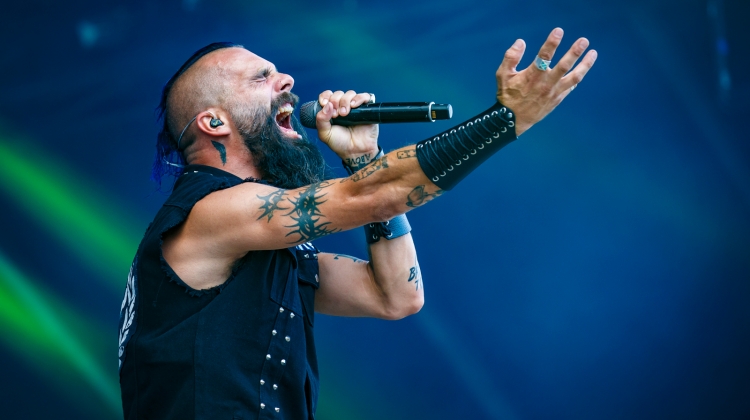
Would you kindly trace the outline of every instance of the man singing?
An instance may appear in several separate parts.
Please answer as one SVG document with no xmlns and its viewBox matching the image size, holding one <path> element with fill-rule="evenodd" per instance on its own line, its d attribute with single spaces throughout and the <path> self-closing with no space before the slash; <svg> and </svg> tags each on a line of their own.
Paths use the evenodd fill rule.
<svg viewBox="0 0 750 420">
<path fill-rule="evenodd" d="M 498 86 L 495 104 L 472 119 L 422 142 L 384 154 L 377 144 L 378 125 L 334 126 L 330 120 L 349 114 L 350 110 L 374 99 L 372 94 L 327 90 L 318 96 L 322 109 L 316 119 L 319 138 L 341 158 L 351 175 L 340 179 L 326 179 L 324 159 L 292 115 L 297 103 L 291 76 L 278 72 L 274 65 L 236 44 L 214 43 L 196 52 L 165 85 L 161 105 L 164 127 L 158 138 L 154 175 L 159 182 L 165 173 L 178 176 L 172 192 L 146 231 L 131 268 L 120 318 L 120 379 L 125 419 L 314 419 L 318 393 L 318 371 L 313 337 L 314 313 L 396 320 L 418 312 L 424 300 L 422 279 L 406 213 L 448 191 L 494 153 L 550 113 L 584 77 L 597 57 L 592 49 L 575 65 L 588 46 L 588 40 L 579 38 L 554 67 L 549 65 L 564 33 L 558 27 L 548 36 L 533 64 L 520 72 L 516 70 L 526 46 L 520 39 L 507 51 L 496 75 Z M 320 251 L 310 242 L 319 237 L 364 225 L 370 261 Z"/>
</svg>

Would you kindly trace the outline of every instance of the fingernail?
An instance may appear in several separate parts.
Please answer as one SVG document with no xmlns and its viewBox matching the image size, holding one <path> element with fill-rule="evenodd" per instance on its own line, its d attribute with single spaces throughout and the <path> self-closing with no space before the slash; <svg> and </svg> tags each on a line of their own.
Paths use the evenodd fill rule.
<svg viewBox="0 0 750 420">
<path fill-rule="evenodd" d="M 356 103 L 352 100 L 350 103 L 350 106 L 354 106 L 355 104 Z"/>
<path fill-rule="evenodd" d="M 563 34 L 563 32 L 561 28 L 555 28 L 553 31 L 553 35 L 558 36 L 562 36 Z"/>
<path fill-rule="evenodd" d="M 591 54 L 592 61 L 596 61 L 598 55 L 597 51 L 593 50 L 592 50 L 590 54 Z"/>
<path fill-rule="evenodd" d="M 517 39 L 513 45 L 512 48 L 516 49 L 520 49 L 522 45 L 522 41 L 521 39 Z"/>
<path fill-rule="evenodd" d="M 322 99 L 320 102 L 321 106 L 325 106 L 324 107 L 328 104 L 328 99 Z"/>
<path fill-rule="evenodd" d="M 340 112 L 346 112 L 347 108 L 345 107 L 341 107 L 340 110 Z"/>
</svg>

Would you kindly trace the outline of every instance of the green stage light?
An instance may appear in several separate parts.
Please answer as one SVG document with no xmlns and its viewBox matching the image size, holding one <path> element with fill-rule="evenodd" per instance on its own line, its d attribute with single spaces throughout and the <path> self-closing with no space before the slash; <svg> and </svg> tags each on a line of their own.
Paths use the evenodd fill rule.
<svg viewBox="0 0 750 420">
<path fill-rule="evenodd" d="M 75 176 L 60 164 L 42 155 L 37 150 L 24 150 L 8 141 L 0 140 L 0 189 L 4 191 L 42 226 L 54 234 L 101 278 L 105 279 L 119 294 L 123 290 L 126 276 L 140 238 L 136 232 L 140 231 L 131 217 L 114 207 L 111 200 L 79 176 Z"/>
<path fill-rule="evenodd" d="M 86 410 L 94 410 L 108 418 L 120 414 L 119 388 L 116 376 L 116 354 L 114 343 L 111 347 L 112 358 L 106 358 L 104 349 L 95 354 L 97 346 L 94 342 L 105 336 L 102 327 L 94 325 L 83 317 L 68 309 L 56 298 L 36 285 L 22 273 L 0 252 L 0 341 L 32 366 L 42 376 L 62 387 L 61 391 L 76 399 L 75 404 Z M 111 369 L 104 369 L 109 360 L 112 365 Z"/>
</svg>

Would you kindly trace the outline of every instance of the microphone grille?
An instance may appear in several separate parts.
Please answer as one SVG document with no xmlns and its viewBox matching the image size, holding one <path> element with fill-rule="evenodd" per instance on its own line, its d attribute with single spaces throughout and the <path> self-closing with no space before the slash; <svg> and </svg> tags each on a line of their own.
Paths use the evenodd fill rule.
<svg viewBox="0 0 750 420">
<path fill-rule="evenodd" d="M 321 108 L 317 101 L 311 101 L 305 103 L 301 105 L 300 110 L 300 121 L 303 126 L 308 128 L 315 129 L 317 128 L 316 123 L 316 116 Z"/>
</svg>

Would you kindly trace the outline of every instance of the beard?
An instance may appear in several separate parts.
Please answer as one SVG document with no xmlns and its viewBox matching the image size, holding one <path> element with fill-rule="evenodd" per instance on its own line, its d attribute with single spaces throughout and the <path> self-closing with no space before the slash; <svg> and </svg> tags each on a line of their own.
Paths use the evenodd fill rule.
<svg viewBox="0 0 750 420">
<path fill-rule="evenodd" d="M 296 105 L 299 97 L 290 93 L 282 93 L 272 102 L 270 112 L 261 109 L 257 109 L 246 114 L 244 118 L 237 119 L 233 116 L 234 120 L 239 122 L 238 129 L 244 140 L 246 146 L 253 156 L 257 169 L 262 173 L 262 179 L 272 185 L 286 189 L 293 189 L 323 181 L 326 177 L 326 164 L 321 152 L 314 144 L 309 141 L 303 128 L 294 114 L 289 116 L 292 127 L 301 137 L 297 139 L 287 138 L 282 132 L 275 118 L 278 108 L 287 102 Z"/>
</svg>

